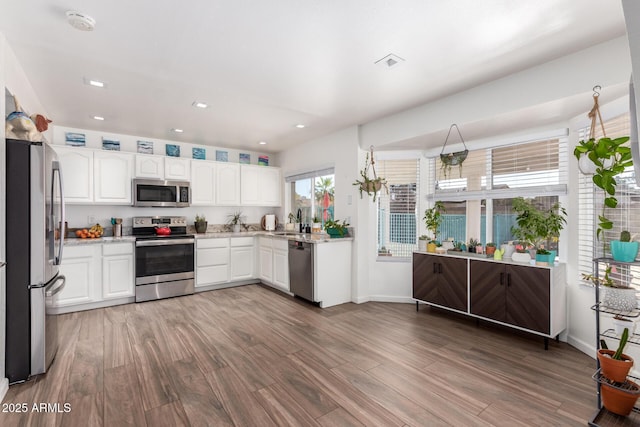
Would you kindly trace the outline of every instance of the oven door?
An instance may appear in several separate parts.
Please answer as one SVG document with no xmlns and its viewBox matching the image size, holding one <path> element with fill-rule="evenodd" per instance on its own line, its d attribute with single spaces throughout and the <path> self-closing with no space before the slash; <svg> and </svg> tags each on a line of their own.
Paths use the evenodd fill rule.
<svg viewBox="0 0 640 427">
<path fill-rule="evenodd" d="M 136 285 L 141 285 L 194 278 L 194 239 L 170 239 L 165 239 L 144 240 L 136 241 L 136 248 L 135 252 L 136 262 Z"/>
</svg>

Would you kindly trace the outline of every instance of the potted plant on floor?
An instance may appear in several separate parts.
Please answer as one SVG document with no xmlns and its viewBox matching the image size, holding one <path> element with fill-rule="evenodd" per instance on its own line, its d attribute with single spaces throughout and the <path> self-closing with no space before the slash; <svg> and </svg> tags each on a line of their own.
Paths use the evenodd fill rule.
<svg viewBox="0 0 640 427">
<path fill-rule="evenodd" d="M 437 232 L 439 227 L 442 222 L 442 214 L 445 210 L 443 202 L 439 201 L 436 201 L 433 207 L 425 210 L 423 219 L 425 222 L 426 229 L 430 231 L 433 237 L 427 246 L 427 252 L 435 253 L 437 238 Z"/>
<path fill-rule="evenodd" d="M 208 224 L 204 215 L 199 215 L 197 214 L 195 218 L 195 223 L 194 221 L 195 228 L 197 233 L 206 233 Z"/>
<path fill-rule="evenodd" d="M 241 225 L 244 225 L 242 218 L 242 212 L 238 211 L 237 211 L 232 214 L 228 214 L 228 224 L 232 226 L 232 229 L 234 233 L 236 233 L 240 232 Z"/>
</svg>

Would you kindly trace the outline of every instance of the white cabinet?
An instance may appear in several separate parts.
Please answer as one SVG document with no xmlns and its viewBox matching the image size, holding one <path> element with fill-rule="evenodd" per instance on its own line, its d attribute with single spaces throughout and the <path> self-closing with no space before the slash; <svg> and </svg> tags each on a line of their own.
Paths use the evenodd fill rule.
<svg viewBox="0 0 640 427">
<path fill-rule="evenodd" d="M 93 151 L 85 148 L 72 148 L 61 146 L 53 146 L 57 153 L 62 168 L 62 172 L 65 194 L 64 194 L 66 203 L 87 203 L 93 201 Z"/>
<path fill-rule="evenodd" d="M 102 297 L 106 299 L 135 296 L 134 267 L 134 250 L 133 243 L 118 243 L 116 244 L 107 244 L 103 245 L 102 258 Z"/>
<path fill-rule="evenodd" d="M 135 178 L 164 179 L 164 156 L 159 156 L 151 155 L 137 154 L 135 160 Z"/>
<path fill-rule="evenodd" d="M 229 238 L 215 238 L 213 239 L 196 239 L 196 287 L 229 282 Z"/>
<path fill-rule="evenodd" d="M 65 286 L 58 296 L 57 307 L 61 307 L 80 304 L 91 303 L 100 300 L 102 295 L 100 291 L 101 277 L 101 244 L 92 244 L 88 245 L 65 247 L 63 259 L 62 263 L 60 267 L 60 271 L 66 278 Z"/>
<path fill-rule="evenodd" d="M 254 239 L 253 237 L 230 238 L 230 281 L 248 280 L 254 278 L 254 266 L 255 262 Z"/>
<path fill-rule="evenodd" d="M 281 176 L 279 168 L 271 167 L 248 165 L 240 165 L 241 201 L 241 205 L 264 206 L 281 206 Z"/>
<path fill-rule="evenodd" d="M 222 163 L 220 162 L 216 164 L 215 181 L 216 205 L 236 206 L 240 206 L 240 165 L 233 163 Z"/>
<path fill-rule="evenodd" d="M 260 237 L 259 240 L 258 266 L 259 268 L 259 278 L 263 281 L 269 283 L 273 283 L 273 257 L 272 238 L 266 237 Z"/>
<path fill-rule="evenodd" d="M 164 178 L 167 180 L 172 180 L 189 181 L 191 177 L 191 160 L 187 158 L 171 157 L 164 157 Z"/>
<path fill-rule="evenodd" d="M 273 239 L 273 284 L 285 289 L 289 291 L 289 274 L 288 251 L 288 241 L 280 239 Z"/>
<path fill-rule="evenodd" d="M 132 183 L 134 155 L 130 153 L 124 153 L 120 152 L 91 150 L 83 148 L 74 148 L 54 146 L 61 163 L 65 195 L 65 202 L 69 204 L 87 204 L 91 203 L 117 205 L 130 205 L 132 201 Z"/>
<path fill-rule="evenodd" d="M 215 174 L 216 176 L 216 163 L 202 160 L 193 160 L 191 166 L 191 194 L 192 198 L 191 205 L 211 206 L 215 205 L 216 201 Z"/>
<path fill-rule="evenodd" d="M 259 237 L 259 253 L 258 257 L 259 267 L 259 276 L 262 281 L 288 291 L 289 287 L 288 249 L 288 240 L 268 237 Z"/>
<path fill-rule="evenodd" d="M 133 154 L 108 151 L 94 151 L 94 203 L 100 203 L 114 205 L 123 204 L 128 205 L 132 205 L 132 188 L 133 158 Z"/>
</svg>

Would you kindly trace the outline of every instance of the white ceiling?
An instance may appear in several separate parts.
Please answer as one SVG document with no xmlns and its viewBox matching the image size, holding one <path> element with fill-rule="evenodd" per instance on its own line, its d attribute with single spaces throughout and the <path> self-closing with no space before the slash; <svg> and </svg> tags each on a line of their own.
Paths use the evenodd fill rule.
<svg viewBox="0 0 640 427">
<path fill-rule="evenodd" d="M 222 0 L 181 2 L 161 0 L 111 1 L 1 1 L 0 31 L 5 35 L 54 124 L 73 127 L 227 147 L 275 152 L 354 124 L 362 124 L 443 97 L 626 34 L 623 15 L 619 0 L 344 0 L 277 0 Z M 92 16 L 98 22 L 93 32 L 79 32 L 66 22 L 65 11 L 74 9 Z M 373 63 L 391 52 L 406 60 L 391 70 Z M 83 84 L 83 77 L 107 81 L 107 89 L 98 89 Z M 208 102 L 211 107 L 203 111 L 190 106 L 196 100 Z M 95 114 L 107 118 L 103 123 L 92 119 Z M 184 128 L 184 134 L 171 133 L 172 128 Z M 261 140 L 269 142 L 265 147 L 256 145 Z M 294 127 L 299 123 L 307 125 L 303 130 Z"/>
</svg>

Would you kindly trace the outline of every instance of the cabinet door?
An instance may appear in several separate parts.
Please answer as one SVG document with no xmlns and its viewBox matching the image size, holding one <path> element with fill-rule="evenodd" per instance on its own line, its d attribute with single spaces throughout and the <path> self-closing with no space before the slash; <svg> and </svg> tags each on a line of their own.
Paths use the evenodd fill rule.
<svg viewBox="0 0 640 427">
<path fill-rule="evenodd" d="M 133 255 L 117 255 L 115 256 L 105 256 L 102 260 L 102 279 L 103 297 L 104 299 L 125 297 L 134 296 L 135 292 L 133 259 Z"/>
<path fill-rule="evenodd" d="M 137 154 L 135 158 L 135 178 L 164 179 L 164 157 L 151 155 Z"/>
<path fill-rule="evenodd" d="M 190 170 L 191 166 L 190 159 L 184 158 L 164 157 L 165 180 L 172 180 L 189 181 L 191 177 L 191 172 Z"/>
<path fill-rule="evenodd" d="M 261 246 L 259 249 L 259 275 L 260 279 L 266 281 L 264 282 L 273 283 L 273 249 L 268 247 Z"/>
<path fill-rule="evenodd" d="M 254 251 L 253 246 L 246 246 L 242 247 L 232 247 L 231 250 L 230 264 L 231 272 L 231 281 L 252 279 L 254 276 Z"/>
<path fill-rule="evenodd" d="M 96 151 L 94 154 L 94 202 L 99 203 L 120 204 L 132 205 L 132 187 L 133 155 L 126 153 L 109 152 L 109 151 L 100 152 Z"/>
<path fill-rule="evenodd" d="M 434 256 L 414 253 L 413 256 L 413 298 L 427 302 L 440 303 L 438 296 L 438 278 L 437 263 Z"/>
<path fill-rule="evenodd" d="M 99 290 L 100 286 L 100 268 L 99 259 L 100 243 L 89 247 L 83 246 L 71 247 L 65 248 L 65 254 L 60 268 L 61 274 L 65 275 L 66 279 L 65 287 L 59 294 L 57 306 L 65 306 L 95 302 L 100 300 L 101 294 Z"/>
<path fill-rule="evenodd" d="M 438 268 L 439 273 L 438 290 L 440 304 L 444 306 L 463 311 L 467 311 L 467 260 L 462 258 L 439 257 L 438 260 L 439 265 Z"/>
<path fill-rule="evenodd" d="M 62 169 L 65 197 L 65 203 L 82 203 L 93 202 L 93 181 L 94 177 L 93 168 L 93 151 L 82 148 L 71 148 L 55 146 L 55 151 L 57 152 Z"/>
<path fill-rule="evenodd" d="M 211 206 L 215 205 L 215 175 L 216 163 L 200 160 L 193 160 L 191 167 L 191 189 L 192 199 L 191 204 L 196 205 Z"/>
<path fill-rule="evenodd" d="M 240 165 L 232 163 L 218 163 L 216 167 L 216 205 L 240 206 Z"/>
<path fill-rule="evenodd" d="M 289 276 L 288 255 L 288 251 L 277 250 L 273 249 L 273 283 L 289 291 Z"/>
<path fill-rule="evenodd" d="M 260 204 L 264 206 L 272 206 L 277 207 L 281 206 L 281 188 L 282 186 L 279 168 L 269 167 L 262 167 L 259 171 L 259 188 Z"/>
<path fill-rule="evenodd" d="M 507 274 L 504 265 L 495 263 L 475 260 L 470 260 L 470 312 L 480 316 L 504 322 L 506 321 L 506 290 Z"/>
<path fill-rule="evenodd" d="M 245 165 L 241 165 L 241 193 L 240 191 L 242 205 L 257 205 L 260 203 L 259 184 L 259 171 L 257 166 Z"/>
<path fill-rule="evenodd" d="M 506 269 L 508 276 L 506 306 L 506 315 L 508 323 L 528 329 L 548 334 L 550 330 L 550 270 L 543 268 L 508 265 Z"/>
</svg>

